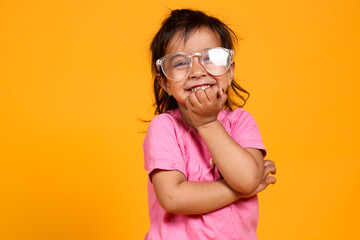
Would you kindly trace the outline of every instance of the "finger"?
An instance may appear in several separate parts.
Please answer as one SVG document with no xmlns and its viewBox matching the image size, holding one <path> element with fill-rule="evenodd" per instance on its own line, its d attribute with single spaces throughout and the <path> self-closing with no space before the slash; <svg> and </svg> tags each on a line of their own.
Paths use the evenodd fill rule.
<svg viewBox="0 0 360 240">
<path fill-rule="evenodd" d="M 195 93 L 196 96 L 200 104 L 204 104 L 204 103 L 208 102 L 208 99 L 206 95 L 204 90 L 202 89 L 198 89 Z"/>
<path fill-rule="evenodd" d="M 264 185 L 267 186 L 270 184 L 275 184 L 276 182 L 276 178 L 272 176 L 268 176 L 268 178 L 267 176 L 263 182 Z"/>
<path fill-rule="evenodd" d="M 274 165 L 275 167 L 275 163 L 271 160 L 266 160 L 268 159 L 264 160 L 264 167 L 265 167 L 269 165 Z"/>
<path fill-rule="evenodd" d="M 219 97 L 218 99 L 221 106 L 222 107 L 225 103 L 227 99 L 227 94 L 226 94 L 224 89 L 222 87 L 219 91 Z"/>
<path fill-rule="evenodd" d="M 255 195 L 256 194 L 264 190 L 264 189 L 268 186 L 263 183 L 261 183 L 258 187 L 253 194 Z"/>
<path fill-rule="evenodd" d="M 205 89 L 205 93 L 209 102 L 213 102 L 217 100 L 217 92 L 215 88 L 216 87 L 213 87 Z"/>
<path fill-rule="evenodd" d="M 194 93 L 192 93 L 188 96 L 189 100 L 193 107 L 194 109 L 197 105 L 201 104 L 200 103 L 197 97 L 196 92 Z"/>
<path fill-rule="evenodd" d="M 270 173 L 272 174 L 276 174 L 276 170 L 275 166 L 271 165 L 269 165 L 265 167 L 264 170 L 263 179 L 266 175 L 267 177 Z"/>
</svg>

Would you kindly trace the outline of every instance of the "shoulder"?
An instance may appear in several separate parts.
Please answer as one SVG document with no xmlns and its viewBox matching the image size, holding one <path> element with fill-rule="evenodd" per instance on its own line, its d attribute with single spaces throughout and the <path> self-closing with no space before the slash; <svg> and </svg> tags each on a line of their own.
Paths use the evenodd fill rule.
<svg viewBox="0 0 360 240">
<path fill-rule="evenodd" d="M 255 120 L 251 114 L 247 111 L 242 108 L 238 108 L 232 111 L 228 110 L 221 110 L 219 118 L 221 122 L 226 123 L 226 122 L 230 122 L 238 124 L 255 122 Z"/>
<path fill-rule="evenodd" d="M 149 127 L 149 129 L 156 127 L 165 126 L 170 126 L 175 124 L 174 121 L 174 117 L 169 113 L 162 113 L 160 114 L 155 116 L 151 121 Z"/>
<path fill-rule="evenodd" d="M 242 135 L 250 132 L 259 135 L 259 130 L 256 122 L 254 118 L 250 113 L 245 110 L 241 108 L 238 108 L 233 111 L 226 110 L 222 110 L 222 115 L 219 120 L 231 136 L 238 135 Z"/>
<path fill-rule="evenodd" d="M 152 119 L 147 130 L 146 137 L 147 138 L 151 136 L 153 138 L 158 138 L 162 136 L 165 137 L 174 137 L 178 139 L 180 137 L 184 135 L 189 131 L 189 127 L 186 123 L 182 118 L 178 109 L 174 110 L 171 110 L 156 116 Z"/>
<path fill-rule="evenodd" d="M 144 140 L 143 145 L 145 168 L 149 173 L 156 169 L 175 170 L 175 169 L 185 173 L 185 169 L 183 165 L 183 160 L 181 150 L 179 146 L 180 142 L 178 137 L 181 136 L 181 126 L 175 110 L 160 114 L 154 117 L 150 123 Z"/>
<path fill-rule="evenodd" d="M 149 126 L 148 131 L 151 130 L 155 129 L 159 130 L 174 129 L 181 127 L 182 125 L 181 117 L 179 117 L 178 110 L 171 110 L 164 113 L 162 113 L 154 117 L 151 121 Z"/>
</svg>

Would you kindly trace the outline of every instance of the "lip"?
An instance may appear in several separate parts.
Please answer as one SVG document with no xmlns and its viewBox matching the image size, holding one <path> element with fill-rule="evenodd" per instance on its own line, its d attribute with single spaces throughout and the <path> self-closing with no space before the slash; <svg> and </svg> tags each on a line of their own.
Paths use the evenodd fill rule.
<svg viewBox="0 0 360 240">
<path fill-rule="evenodd" d="M 196 87 L 188 90 L 188 92 L 195 92 L 199 89 L 203 89 L 204 90 L 208 88 L 212 88 L 216 85 L 201 85 L 203 86 Z"/>
<path fill-rule="evenodd" d="M 210 87 L 214 87 L 212 86 L 216 85 L 217 81 L 195 81 L 197 82 L 189 83 L 189 85 L 185 87 L 186 91 L 192 91 L 190 90 L 196 87 L 200 87 L 206 85 L 210 85 Z"/>
</svg>

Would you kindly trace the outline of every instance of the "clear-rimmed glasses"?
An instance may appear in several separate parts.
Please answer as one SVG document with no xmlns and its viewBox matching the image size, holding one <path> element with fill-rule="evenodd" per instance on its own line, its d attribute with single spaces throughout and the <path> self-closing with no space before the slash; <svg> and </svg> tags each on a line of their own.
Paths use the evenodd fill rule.
<svg viewBox="0 0 360 240">
<path fill-rule="evenodd" d="M 224 74 L 230 67 L 234 50 L 219 47 L 204 49 L 201 53 L 196 53 L 190 54 L 183 52 L 178 52 L 166 55 L 156 61 L 156 65 L 160 71 L 160 67 L 166 77 L 174 81 L 179 81 L 185 78 L 189 72 L 192 66 L 193 62 L 193 57 L 198 56 L 200 60 L 200 63 L 209 74 L 217 76 Z"/>
</svg>

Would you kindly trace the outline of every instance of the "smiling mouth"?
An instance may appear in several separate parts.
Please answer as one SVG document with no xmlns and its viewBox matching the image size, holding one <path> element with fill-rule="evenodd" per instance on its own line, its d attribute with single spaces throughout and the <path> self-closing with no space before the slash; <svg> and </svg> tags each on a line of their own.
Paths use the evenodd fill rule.
<svg viewBox="0 0 360 240">
<path fill-rule="evenodd" d="M 210 85 L 205 85 L 196 87 L 190 89 L 190 91 L 194 92 L 198 90 L 199 89 L 205 90 L 206 89 L 212 86 Z"/>
</svg>

